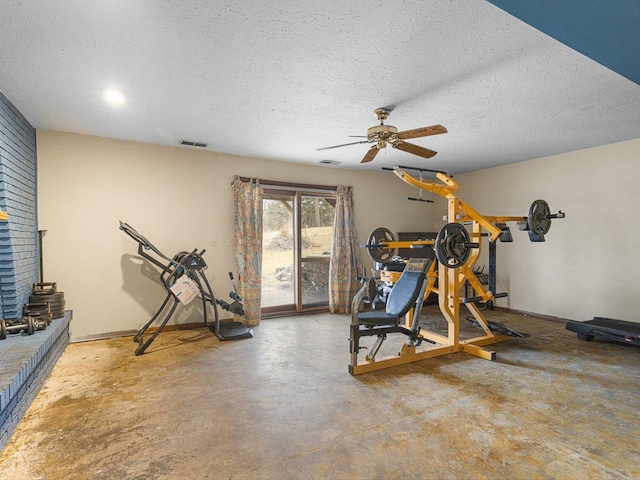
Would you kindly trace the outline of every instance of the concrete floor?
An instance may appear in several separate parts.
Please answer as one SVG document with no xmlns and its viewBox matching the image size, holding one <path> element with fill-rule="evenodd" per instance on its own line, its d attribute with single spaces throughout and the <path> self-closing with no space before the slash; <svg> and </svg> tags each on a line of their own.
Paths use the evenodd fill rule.
<svg viewBox="0 0 640 480">
<path fill-rule="evenodd" d="M 599 341 L 581 342 L 563 324 L 493 311 L 487 317 L 533 335 L 528 339 L 515 339 L 493 346 L 498 353 L 495 363 L 460 353 L 353 377 L 347 373 L 349 316 L 322 314 L 266 320 L 254 330 L 255 339 L 219 343 L 206 329 L 161 333 L 145 355 L 135 358 L 131 337 L 70 345 L 0 457 L 0 479 L 319 479 L 640 479 L 640 348 Z M 437 318 L 437 309 L 428 307 L 427 318 Z M 463 330 L 477 335 L 477 330 L 465 324 Z"/>
</svg>

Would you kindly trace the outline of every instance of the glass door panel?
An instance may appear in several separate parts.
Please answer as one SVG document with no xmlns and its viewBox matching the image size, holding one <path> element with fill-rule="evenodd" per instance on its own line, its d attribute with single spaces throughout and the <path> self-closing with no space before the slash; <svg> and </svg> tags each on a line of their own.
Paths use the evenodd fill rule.
<svg viewBox="0 0 640 480">
<path fill-rule="evenodd" d="M 301 293 L 301 303 L 303 308 L 311 306 L 328 305 L 329 297 L 329 264 L 332 244 L 335 198 L 301 194 L 300 199 L 301 206 L 300 211 L 301 216 L 300 225 L 300 253 Z"/>
<path fill-rule="evenodd" d="M 296 302 L 295 285 L 295 253 L 293 220 L 294 194 L 264 194 L 263 201 L 263 246 L 262 269 L 262 308 L 267 308 L 279 306 L 295 306 Z"/>
<path fill-rule="evenodd" d="M 321 261 L 308 261 L 302 260 L 301 265 L 302 284 L 301 301 L 303 307 L 328 305 L 329 297 L 329 261 L 319 262 Z"/>
</svg>

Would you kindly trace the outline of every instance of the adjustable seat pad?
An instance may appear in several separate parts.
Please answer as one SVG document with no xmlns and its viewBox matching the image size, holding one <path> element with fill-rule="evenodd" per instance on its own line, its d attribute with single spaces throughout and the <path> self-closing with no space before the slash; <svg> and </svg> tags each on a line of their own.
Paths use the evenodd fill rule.
<svg viewBox="0 0 640 480">
<path fill-rule="evenodd" d="M 412 258 L 408 262 L 400 278 L 393 287 L 387 301 L 385 311 L 372 311 L 363 313 L 358 315 L 358 323 L 367 326 L 388 326 L 398 325 L 400 321 L 414 305 L 416 302 L 428 270 L 431 264 L 431 260 L 426 258 Z"/>
</svg>

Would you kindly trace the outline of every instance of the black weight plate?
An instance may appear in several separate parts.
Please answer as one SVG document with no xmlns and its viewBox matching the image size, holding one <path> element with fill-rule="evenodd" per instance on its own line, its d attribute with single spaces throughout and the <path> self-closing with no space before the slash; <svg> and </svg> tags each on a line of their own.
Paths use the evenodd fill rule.
<svg viewBox="0 0 640 480">
<path fill-rule="evenodd" d="M 47 302 L 47 307 L 49 310 L 53 310 L 57 309 L 64 308 L 64 302 L 60 302 L 52 303 Z M 35 311 L 33 312 L 40 311 L 45 311 L 47 310 L 42 310 L 30 309 L 30 311 Z"/>
<path fill-rule="evenodd" d="M 440 263 L 448 268 L 457 268 L 465 264 L 469 257 L 472 250 L 465 245 L 470 242 L 470 238 L 466 229 L 460 223 L 448 223 L 439 231 L 435 239 L 434 248 L 436 257 Z"/>
<path fill-rule="evenodd" d="M 7 328 L 5 320 L 3 319 L 0 323 L 0 339 L 6 339 L 7 335 Z"/>
<path fill-rule="evenodd" d="M 528 213 L 527 222 L 530 230 L 539 236 L 547 234 L 551 225 L 551 219 L 548 218 L 551 213 L 547 202 L 543 200 L 535 200 L 532 204 Z"/>
<path fill-rule="evenodd" d="M 371 259 L 380 263 L 385 263 L 391 260 L 391 259 L 396 253 L 396 249 L 391 249 L 391 248 L 375 246 L 381 243 L 395 242 L 395 238 L 393 234 L 388 228 L 381 227 L 374 230 L 370 235 L 367 242 L 367 251 Z"/>
<path fill-rule="evenodd" d="M 52 302 L 64 300 L 64 292 L 56 292 L 58 293 L 46 294 L 41 294 L 33 295 L 35 294 L 30 295 L 29 300 L 30 304 L 31 303 Z"/>
<path fill-rule="evenodd" d="M 50 304 L 46 303 L 42 305 L 32 304 L 26 304 L 23 308 L 23 312 L 46 312 L 50 310 Z"/>
<path fill-rule="evenodd" d="M 43 316 L 50 315 L 51 311 L 48 307 L 46 310 L 37 310 L 25 308 L 24 310 L 23 308 L 23 316 Z"/>
<path fill-rule="evenodd" d="M 36 327 L 35 322 L 33 317 L 29 316 L 28 318 L 27 316 L 27 334 L 30 335 L 34 334 Z"/>
<path fill-rule="evenodd" d="M 57 285 L 55 281 L 51 283 L 34 283 L 32 287 L 32 293 L 37 295 L 46 294 L 51 294 L 57 292 Z"/>
<path fill-rule="evenodd" d="M 65 301 L 60 301 L 58 302 L 47 302 L 48 305 L 50 309 L 63 308 L 65 305 Z"/>
<path fill-rule="evenodd" d="M 50 308 L 50 304 L 48 303 L 39 304 L 29 303 L 30 304 L 26 304 L 23 308 L 23 314 L 32 313 L 45 313 L 49 312 Z"/>
<path fill-rule="evenodd" d="M 64 304 L 60 304 L 62 305 L 51 306 L 46 310 L 38 310 L 26 309 L 26 307 L 23 311 L 23 315 L 26 316 L 30 315 L 35 316 L 51 313 L 52 313 L 65 310 L 65 308 Z"/>
<path fill-rule="evenodd" d="M 372 278 L 373 279 L 369 279 L 367 287 L 367 293 L 364 300 L 367 304 L 373 303 L 377 295 L 377 291 L 378 287 L 376 281 Z"/>
</svg>

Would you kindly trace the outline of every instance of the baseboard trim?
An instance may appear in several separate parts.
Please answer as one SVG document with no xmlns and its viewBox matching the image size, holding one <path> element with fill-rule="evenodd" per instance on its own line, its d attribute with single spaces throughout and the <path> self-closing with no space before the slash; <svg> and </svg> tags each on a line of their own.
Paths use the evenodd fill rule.
<svg viewBox="0 0 640 480">
<path fill-rule="evenodd" d="M 132 338 L 137 332 L 137 330 L 126 330 L 124 331 L 118 331 L 72 338 L 69 343 L 79 343 L 131 336 Z M 530 317 L 560 323 L 565 323 L 569 320 L 563 318 L 521 310 L 498 306 L 494 306 L 494 309 L 502 312 Z M 172 331 L 189 330 L 200 328 L 204 326 L 202 322 L 193 322 L 181 324 L 173 324 L 165 326 L 163 330 L 168 332 Z M 272 314 L 262 314 L 262 319 L 266 319 L 279 317 L 300 315 L 300 312 L 275 312 Z M 320 313 L 329 313 L 325 308 L 324 310 L 308 311 L 304 312 L 305 314 Z M 157 327 L 150 327 L 145 333 L 152 333 L 157 330 Z M 221 319 L 220 321 L 228 321 L 233 319 Z"/>
<path fill-rule="evenodd" d="M 102 340 L 131 336 L 132 337 L 136 334 L 138 330 L 126 330 L 124 331 L 120 331 L 103 333 L 72 338 L 70 343 L 78 343 Z M 166 332 L 184 330 L 190 330 L 200 328 L 205 325 L 201 322 L 192 322 L 190 323 L 166 325 L 162 330 Z M 158 327 L 150 327 L 144 334 L 151 334 L 156 331 Z M 220 321 L 222 322 L 228 319 L 222 319 Z"/>
<path fill-rule="evenodd" d="M 531 317 L 539 319 L 546 320 L 558 323 L 565 323 L 569 320 L 559 317 L 553 316 L 532 312 L 521 310 L 498 306 L 494 306 L 494 309 L 506 313 L 514 314 Z"/>
</svg>

